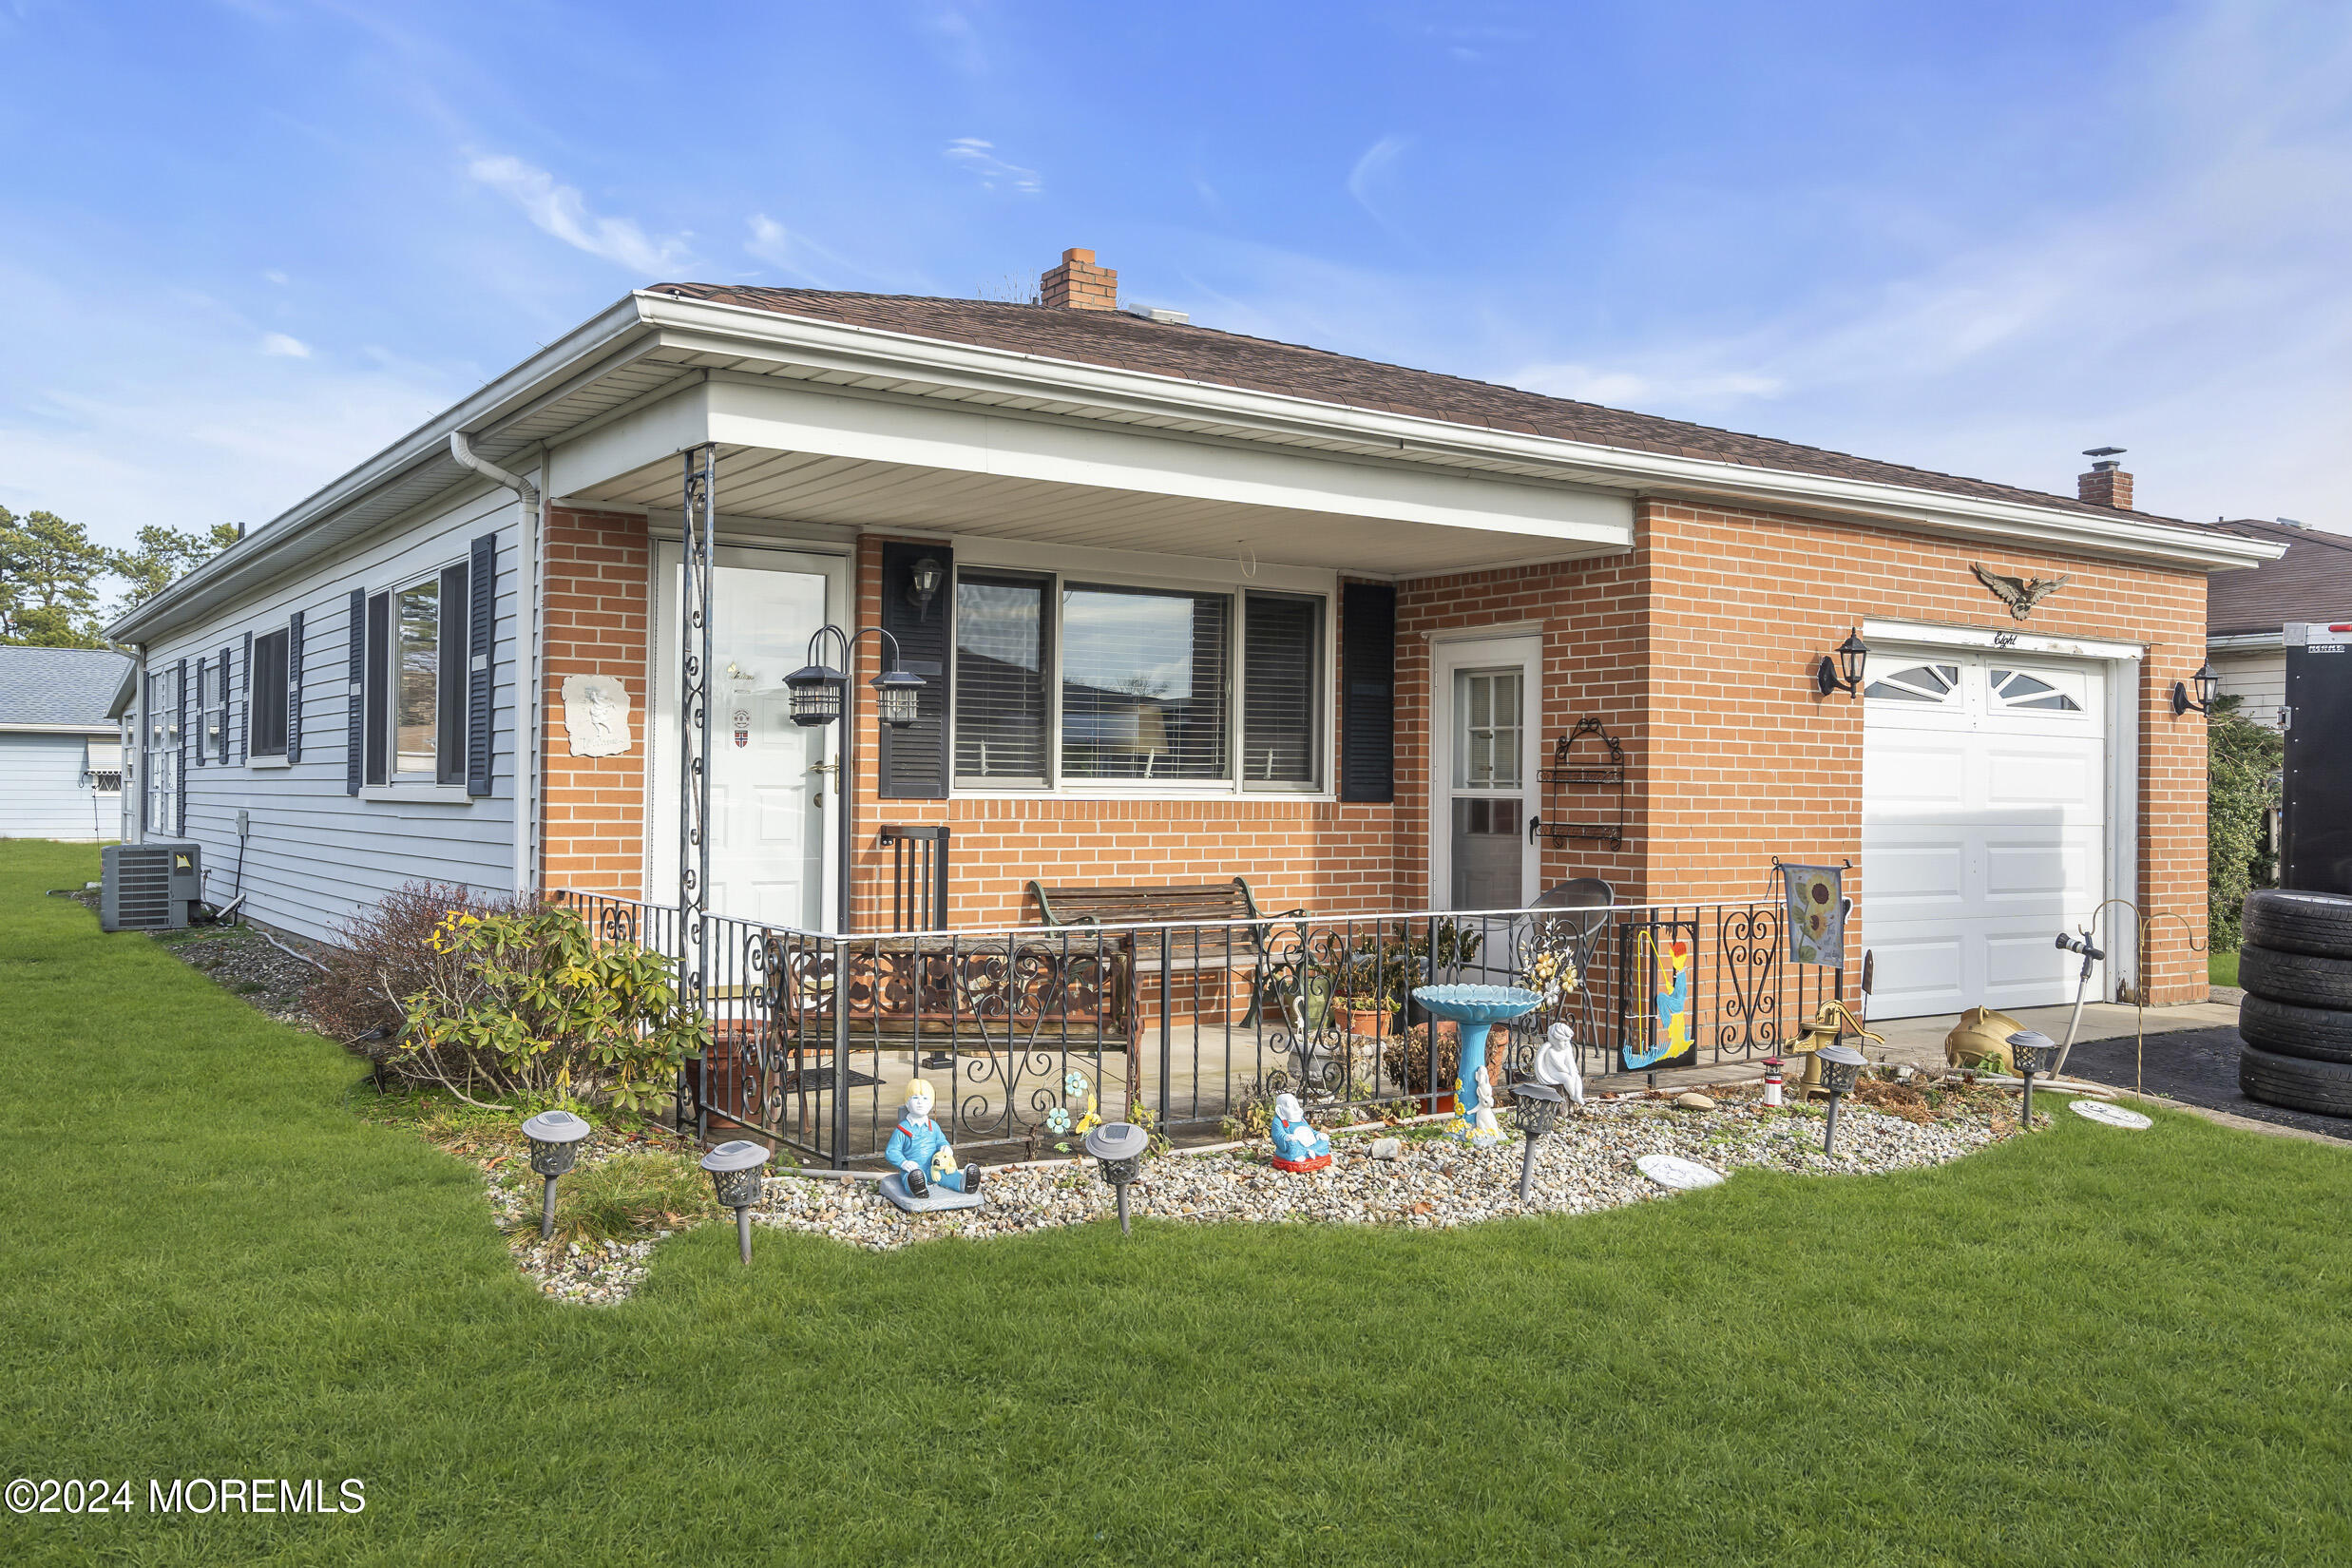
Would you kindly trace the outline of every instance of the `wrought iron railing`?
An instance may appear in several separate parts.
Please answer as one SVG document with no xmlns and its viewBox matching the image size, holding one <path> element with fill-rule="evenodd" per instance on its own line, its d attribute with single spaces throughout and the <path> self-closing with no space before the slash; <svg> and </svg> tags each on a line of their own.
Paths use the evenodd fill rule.
<svg viewBox="0 0 2352 1568">
<path fill-rule="evenodd" d="M 755 1133 L 824 1163 L 873 1158 L 889 1134 L 910 1079 L 931 1082 L 938 1118 L 960 1148 L 999 1158 L 1036 1157 L 1067 1145 L 1088 1108 L 1112 1120 L 1142 1111 L 1172 1131 L 1207 1130 L 1286 1089 L 1308 1102 L 1429 1113 L 1452 1107 L 1453 1026 L 1426 1021 L 1409 1000 L 1414 986 L 1444 981 L 1522 985 L 1544 998 L 1537 1012 L 1496 1031 L 1488 1055 L 1505 1072 L 1526 1069 L 1551 1023 L 1570 1024 L 1588 1079 L 1750 1060 L 1782 1050 L 1843 985 L 1839 971 L 1788 962 L 1782 905 L 1773 902 L 1357 915 L 835 936 L 705 914 L 701 944 L 684 942 L 678 909 L 569 891 L 551 896 L 578 910 L 601 938 L 635 941 L 680 962 L 706 962 L 711 1048 L 680 1080 L 679 1116 L 699 1127 Z"/>
</svg>

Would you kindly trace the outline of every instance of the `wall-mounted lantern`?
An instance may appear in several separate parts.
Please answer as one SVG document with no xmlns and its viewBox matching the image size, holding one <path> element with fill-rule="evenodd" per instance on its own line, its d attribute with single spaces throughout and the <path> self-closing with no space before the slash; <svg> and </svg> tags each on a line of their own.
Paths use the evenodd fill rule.
<svg viewBox="0 0 2352 1568">
<path fill-rule="evenodd" d="M 910 569 L 908 596 L 919 611 L 927 611 L 945 584 L 946 569 L 936 558 L 927 556 L 918 560 Z"/>
<path fill-rule="evenodd" d="M 1869 651 L 1854 628 L 1832 654 L 1822 657 L 1817 668 L 1816 681 L 1819 694 L 1825 698 L 1845 690 L 1851 698 L 1859 695 L 1864 660 Z"/>
<path fill-rule="evenodd" d="M 2190 711 L 2209 715 L 2218 686 L 2218 679 L 2207 661 L 2202 664 L 2191 679 L 2196 694 L 2190 697 L 2188 683 L 2176 681 L 2172 687 L 2171 701 L 2172 714 L 2177 717 Z"/>
<path fill-rule="evenodd" d="M 531 1168 L 545 1178 L 541 1233 L 543 1241 L 551 1237 L 555 1212 L 555 1197 L 558 1179 L 575 1166 L 581 1143 L 593 1131 L 589 1122 L 568 1111 L 549 1110 L 525 1120 L 521 1129 L 529 1144 Z"/>
</svg>

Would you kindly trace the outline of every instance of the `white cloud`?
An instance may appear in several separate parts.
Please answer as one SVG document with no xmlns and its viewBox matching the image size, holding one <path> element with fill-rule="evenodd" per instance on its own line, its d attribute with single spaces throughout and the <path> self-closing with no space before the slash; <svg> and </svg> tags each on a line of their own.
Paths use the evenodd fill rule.
<svg viewBox="0 0 2352 1568">
<path fill-rule="evenodd" d="M 283 286 L 289 283 L 289 275 L 283 271 L 277 269 L 267 269 L 262 275 L 265 279 L 275 285 Z"/>
<path fill-rule="evenodd" d="M 297 338 L 282 333 L 273 332 L 264 335 L 261 343 L 261 351 L 265 355 L 304 359 L 311 357 L 313 351 L 309 345 Z"/>
<path fill-rule="evenodd" d="M 632 219 L 595 216 L 588 211 L 580 189 L 557 183 L 552 175 L 508 155 L 474 157 L 466 169 L 471 179 L 507 197 L 538 228 L 568 244 L 647 277 L 665 276 L 684 268 L 691 255 L 685 235 L 653 239 Z"/>
<path fill-rule="evenodd" d="M 809 287 L 838 288 L 843 275 L 855 275 L 864 271 L 842 256 L 810 238 L 791 230 L 762 214 L 755 214 L 748 220 L 751 237 L 744 247 L 750 254 Z"/>
<path fill-rule="evenodd" d="M 1393 133 L 1381 137 L 1356 160 L 1346 182 L 1346 187 L 1352 199 L 1384 228 L 1394 229 L 1391 220 L 1375 201 L 1400 157 L 1412 145 L 1411 138 Z"/>
<path fill-rule="evenodd" d="M 993 192 L 1003 189 L 1018 194 L 1036 194 L 1042 191 L 1042 180 L 1038 171 L 1011 163 L 997 156 L 992 143 L 981 139 L 966 137 L 951 140 L 944 150 L 944 156 L 969 170 L 978 180 L 983 189 Z"/>
</svg>

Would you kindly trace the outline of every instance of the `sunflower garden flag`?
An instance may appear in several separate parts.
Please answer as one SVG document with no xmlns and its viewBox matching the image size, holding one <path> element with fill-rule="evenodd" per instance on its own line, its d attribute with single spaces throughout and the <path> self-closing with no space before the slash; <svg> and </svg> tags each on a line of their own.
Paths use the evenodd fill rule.
<svg viewBox="0 0 2352 1568">
<path fill-rule="evenodd" d="M 1783 865 L 1780 869 L 1785 883 L 1788 937 L 1789 962 L 1843 969 L 1845 904 L 1842 892 L 1842 867 Z"/>
</svg>

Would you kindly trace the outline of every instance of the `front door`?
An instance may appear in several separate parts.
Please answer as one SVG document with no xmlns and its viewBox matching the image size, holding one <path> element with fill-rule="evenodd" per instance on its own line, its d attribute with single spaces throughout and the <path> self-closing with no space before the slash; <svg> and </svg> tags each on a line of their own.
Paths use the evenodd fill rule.
<svg viewBox="0 0 2352 1568">
<path fill-rule="evenodd" d="M 1432 898 L 1437 907 L 1463 911 L 1524 908 L 1535 894 L 1536 855 L 1527 833 L 1533 770 L 1539 751 L 1540 641 L 1532 636 L 1439 644 L 1433 660 L 1435 732 L 1446 738 L 1434 761 L 1431 832 Z"/>
<path fill-rule="evenodd" d="M 717 554 L 712 587 L 710 912 L 776 927 L 826 929 L 832 908 L 835 724 L 805 728 L 791 723 L 784 678 L 806 663 L 809 640 L 839 602 L 840 566 L 827 558 L 759 549 L 721 548 Z M 665 601 L 654 650 L 660 704 L 655 737 L 659 768 L 647 886 L 676 888 L 678 773 L 678 548 L 664 550 Z"/>
</svg>

